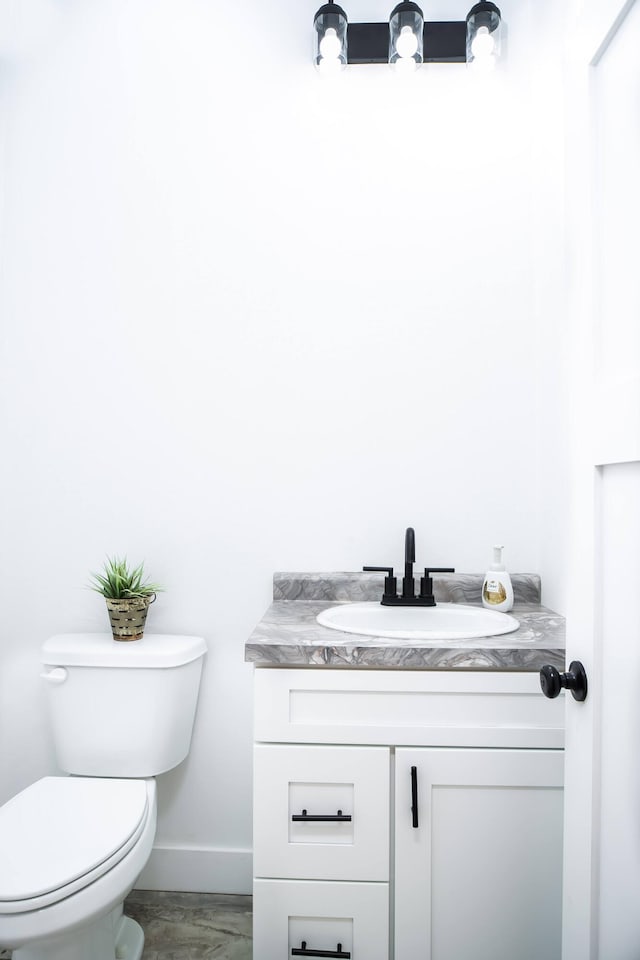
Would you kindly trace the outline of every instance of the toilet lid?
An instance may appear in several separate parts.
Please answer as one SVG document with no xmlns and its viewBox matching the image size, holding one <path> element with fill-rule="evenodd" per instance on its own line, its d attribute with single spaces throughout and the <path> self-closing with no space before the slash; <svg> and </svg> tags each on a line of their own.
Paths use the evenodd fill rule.
<svg viewBox="0 0 640 960">
<path fill-rule="evenodd" d="M 11 910 L 21 909 L 15 902 L 43 898 L 49 903 L 57 899 L 54 892 L 71 884 L 75 890 L 84 885 L 74 882 L 91 873 L 90 881 L 101 875 L 100 864 L 107 870 L 126 853 L 142 830 L 147 814 L 147 790 L 145 781 L 71 777 L 46 777 L 31 785 L 0 808 L 0 849 L 2 853 L 2 868 L 0 872 L 0 914 L 11 903 Z"/>
</svg>

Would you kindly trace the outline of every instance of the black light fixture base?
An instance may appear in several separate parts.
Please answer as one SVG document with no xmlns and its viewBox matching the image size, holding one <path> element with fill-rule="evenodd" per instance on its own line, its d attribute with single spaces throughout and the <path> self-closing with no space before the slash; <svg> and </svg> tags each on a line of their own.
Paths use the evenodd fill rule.
<svg viewBox="0 0 640 960">
<path fill-rule="evenodd" d="M 423 62 L 466 63 L 466 36 L 467 28 L 466 21 L 429 21 L 424 23 L 423 34 Z M 375 23 L 349 23 L 347 29 L 348 49 L 347 64 L 388 63 L 389 47 L 389 22 Z"/>
</svg>

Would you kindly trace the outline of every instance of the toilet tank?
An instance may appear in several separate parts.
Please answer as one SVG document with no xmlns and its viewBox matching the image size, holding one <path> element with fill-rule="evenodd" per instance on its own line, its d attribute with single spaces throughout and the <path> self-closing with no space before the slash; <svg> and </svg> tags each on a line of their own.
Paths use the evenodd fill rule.
<svg viewBox="0 0 640 960">
<path fill-rule="evenodd" d="M 176 766 L 187 756 L 190 746 L 206 644 L 202 637 L 149 634 L 134 642 L 115 641 L 110 634 L 68 634 L 50 637 L 42 646 L 43 679 L 46 687 L 57 760 L 62 770 L 75 775 L 132 778 L 155 776 Z"/>
</svg>

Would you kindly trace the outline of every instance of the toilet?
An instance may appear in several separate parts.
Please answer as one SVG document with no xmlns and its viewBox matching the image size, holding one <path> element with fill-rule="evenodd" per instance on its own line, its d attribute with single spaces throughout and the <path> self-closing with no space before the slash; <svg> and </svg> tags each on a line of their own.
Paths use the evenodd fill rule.
<svg viewBox="0 0 640 960">
<path fill-rule="evenodd" d="M 42 647 L 43 670 L 58 764 L 67 776 L 47 776 L 33 783 L 0 808 L 0 948 L 12 949 L 15 960 L 140 960 L 145 936 L 137 923 L 123 914 L 123 903 L 149 858 L 156 830 L 156 776 L 178 765 L 189 753 L 206 642 L 201 637 L 149 634 L 132 643 L 114 641 L 110 634 L 69 634 L 50 637 Z"/>
</svg>

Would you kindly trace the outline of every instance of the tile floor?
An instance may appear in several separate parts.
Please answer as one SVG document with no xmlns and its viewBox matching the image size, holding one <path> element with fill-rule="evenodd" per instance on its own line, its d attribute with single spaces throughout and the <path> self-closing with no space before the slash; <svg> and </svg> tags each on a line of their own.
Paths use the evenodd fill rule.
<svg viewBox="0 0 640 960">
<path fill-rule="evenodd" d="M 252 898 L 248 896 L 140 891 L 133 891 L 125 902 L 125 913 L 139 922 L 145 931 L 144 960 L 251 960 L 252 952 Z"/>
<path fill-rule="evenodd" d="M 247 960 L 252 960 L 252 898 L 248 896 L 140 891 L 133 891 L 125 902 L 125 912 L 141 924 L 145 932 L 145 944 L 143 960 Z M 0 960 L 11 956 L 9 952 L 0 950 Z"/>
</svg>

